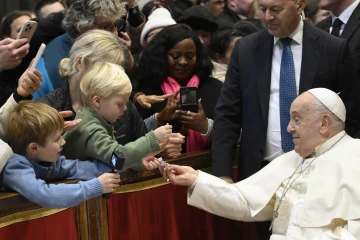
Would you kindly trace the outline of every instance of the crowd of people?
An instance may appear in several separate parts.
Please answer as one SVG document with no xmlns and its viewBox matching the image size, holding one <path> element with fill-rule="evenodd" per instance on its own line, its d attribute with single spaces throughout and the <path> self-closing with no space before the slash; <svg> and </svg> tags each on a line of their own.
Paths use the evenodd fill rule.
<svg viewBox="0 0 360 240">
<path fill-rule="evenodd" d="M 360 85 L 360 0 L 206 0 L 202 1 L 172 0 L 143 2 L 139 0 L 44 0 L 38 1 L 32 12 L 27 9 L 18 9 L 9 13 L 2 19 L 0 28 L 0 187 L 3 191 L 15 191 L 46 208 L 59 208 L 75 206 L 86 200 L 115 191 L 120 182 L 121 170 L 141 171 L 158 169 L 170 183 L 188 187 L 188 204 L 230 219 L 258 222 L 256 226 L 259 239 L 283 240 L 288 239 L 319 240 L 338 239 L 347 240 L 360 239 L 360 213 L 356 202 L 360 197 L 356 187 L 360 179 L 360 140 L 360 95 L 356 93 Z M 210 149 L 212 157 L 212 175 L 184 166 L 167 164 L 158 158 L 176 158 L 183 153 Z M 37 22 L 37 26 L 31 38 L 18 38 L 22 26 L 29 20 Z M 237 147 L 239 145 L 238 174 L 239 182 L 233 183 L 233 161 Z M 64 179 L 79 179 L 84 180 L 74 184 L 50 184 Z M 111 172 L 114 155 L 121 166 L 117 173 Z M 43 42 L 46 46 L 44 53 L 34 61 L 39 47 Z"/>
</svg>

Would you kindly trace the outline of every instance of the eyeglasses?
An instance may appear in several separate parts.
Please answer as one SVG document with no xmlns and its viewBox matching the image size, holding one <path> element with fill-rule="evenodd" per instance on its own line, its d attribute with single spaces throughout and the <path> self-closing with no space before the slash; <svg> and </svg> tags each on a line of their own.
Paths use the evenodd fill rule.
<svg viewBox="0 0 360 240">
<path fill-rule="evenodd" d="M 125 23 L 126 22 L 122 19 L 118 20 L 113 23 L 101 24 L 94 23 L 94 25 L 98 26 L 100 29 L 108 31 L 112 32 L 115 27 L 118 30 L 116 31 L 120 31 L 123 27 Z"/>
</svg>

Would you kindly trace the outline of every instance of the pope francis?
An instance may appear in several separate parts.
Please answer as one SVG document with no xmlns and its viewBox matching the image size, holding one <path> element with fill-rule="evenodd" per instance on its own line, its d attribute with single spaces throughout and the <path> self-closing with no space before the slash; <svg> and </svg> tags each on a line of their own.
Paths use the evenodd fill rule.
<svg viewBox="0 0 360 240">
<path fill-rule="evenodd" d="M 223 217 L 243 221 L 272 221 L 271 229 L 272 233 L 270 240 L 346 240 L 360 239 L 360 140 L 354 139 L 347 135 L 344 129 L 346 112 L 344 104 L 337 94 L 327 89 L 319 88 L 310 90 L 297 97 L 291 105 L 290 114 L 291 118 L 287 130 L 292 134 L 295 149 L 277 158 L 261 170 L 249 178 L 234 184 L 229 184 L 218 178 L 200 171 L 196 171 L 190 167 L 173 165 L 168 164 L 165 168 L 158 162 L 158 166 L 164 177 L 169 179 L 172 184 L 189 186 L 188 195 L 188 204 Z"/>
</svg>

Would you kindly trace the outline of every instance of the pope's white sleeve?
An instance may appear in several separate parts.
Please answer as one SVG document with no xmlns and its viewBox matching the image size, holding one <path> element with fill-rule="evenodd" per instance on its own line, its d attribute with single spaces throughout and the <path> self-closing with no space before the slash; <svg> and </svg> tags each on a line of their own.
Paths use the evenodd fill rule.
<svg viewBox="0 0 360 240">
<path fill-rule="evenodd" d="M 346 226 L 337 228 L 333 231 L 328 231 L 318 236 L 314 239 L 312 240 L 355 240 L 360 239 L 360 220 L 350 220 L 352 221 L 348 221 L 348 223 Z"/>
<path fill-rule="evenodd" d="M 199 171 L 199 173 L 193 193 L 188 192 L 188 204 L 204 210 L 211 213 L 227 218 L 240 221 L 262 221 L 271 220 L 274 207 L 275 199 L 270 200 L 263 210 L 259 212 L 256 216 L 252 216 L 246 200 L 238 189 L 235 184 L 230 184 L 221 179 L 206 173 Z"/>
</svg>

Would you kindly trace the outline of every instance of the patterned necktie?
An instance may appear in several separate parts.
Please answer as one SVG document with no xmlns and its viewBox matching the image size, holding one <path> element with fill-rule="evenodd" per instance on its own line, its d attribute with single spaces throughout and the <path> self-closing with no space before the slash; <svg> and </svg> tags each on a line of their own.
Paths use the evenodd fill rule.
<svg viewBox="0 0 360 240">
<path fill-rule="evenodd" d="M 287 127 L 289 123 L 290 119 L 290 106 L 293 101 L 297 96 L 296 84 L 294 63 L 291 48 L 291 42 L 293 40 L 289 38 L 279 39 L 283 46 L 283 50 L 282 54 L 280 70 L 280 85 L 279 90 L 280 114 L 281 138 L 282 148 L 285 153 L 294 149 L 294 145 L 292 139 L 292 135 L 287 132 Z"/>
<path fill-rule="evenodd" d="M 341 26 L 343 23 L 338 17 L 334 22 L 332 26 L 332 29 L 331 34 L 338 37 L 340 36 L 340 32 Z"/>
</svg>

